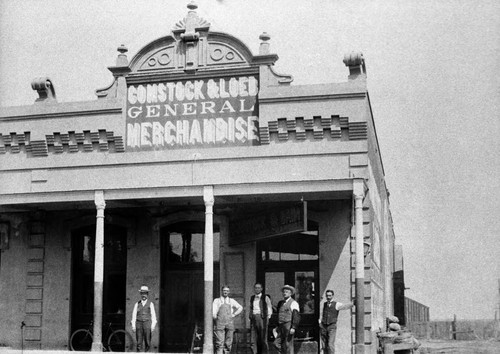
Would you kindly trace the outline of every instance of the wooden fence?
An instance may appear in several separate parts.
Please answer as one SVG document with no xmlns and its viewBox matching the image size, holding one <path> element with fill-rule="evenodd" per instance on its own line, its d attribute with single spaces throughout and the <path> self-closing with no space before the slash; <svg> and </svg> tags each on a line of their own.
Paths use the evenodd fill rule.
<svg viewBox="0 0 500 354">
<path fill-rule="evenodd" d="M 500 321 L 490 320 L 459 320 L 455 321 L 452 320 L 448 321 L 439 321 L 413 322 L 407 323 L 407 327 L 413 334 L 416 338 L 425 339 L 441 339 L 446 340 L 450 339 L 463 340 L 490 339 L 500 339 Z"/>
</svg>

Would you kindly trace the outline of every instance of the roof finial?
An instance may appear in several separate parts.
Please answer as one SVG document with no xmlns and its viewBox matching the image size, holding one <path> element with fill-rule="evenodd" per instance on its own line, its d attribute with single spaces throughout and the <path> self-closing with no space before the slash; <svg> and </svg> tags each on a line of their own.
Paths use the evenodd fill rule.
<svg viewBox="0 0 500 354">
<path fill-rule="evenodd" d="M 260 44 L 259 50 L 259 54 L 262 55 L 269 54 L 269 50 L 270 44 L 267 42 L 269 41 L 271 37 L 270 36 L 267 32 L 263 32 L 259 37 L 260 41 L 261 39 L 262 41 Z"/>
<path fill-rule="evenodd" d="M 353 80 L 359 77 L 363 77 L 366 78 L 366 69 L 365 62 L 362 52 L 353 52 L 344 55 L 343 63 L 349 68 L 350 73 L 349 80 Z"/>
<path fill-rule="evenodd" d="M 192 0 L 187 6 L 187 8 L 191 11 L 195 11 L 198 7 L 198 6 L 194 0 Z"/>
<path fill-rule="evenodd" d="M 128 60 L 126 54 L 124 54 L 128 52 L 128 48 L 123 44 L 117 48 L 117 50 L 120 54 L 117 56 L 116 65 L 117 66 L 128 66 Z"/>
<path fill-rule="evenodd" d="M 49 102 L 56 101 L 56 95 L 54 85 L 48 77 L 40 77 L 34 79 L 31 84 L 33 90 L 36 90 L 40 96 L 34 102 L 44 102 L 42 101 Z"/>
</svg>

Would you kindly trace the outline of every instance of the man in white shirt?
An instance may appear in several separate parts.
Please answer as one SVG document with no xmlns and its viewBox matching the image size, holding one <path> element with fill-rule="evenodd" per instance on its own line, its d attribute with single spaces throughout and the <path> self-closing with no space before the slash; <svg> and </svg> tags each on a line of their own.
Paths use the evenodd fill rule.
<svg viewBox="0 0 500 354">
<path fill-rule="evenodd" d="M 216 354 L 229 354 L 231 351 L 234 329 L 234 325 L 233 318 L 242 312 L 243 308 L 240 304 L 233 299 L 229 297 L 230 290 L 228 286 L 223 286 L 221 297 L 214 299 L 213 304 L 213 318 L 215 322 L 214 328 L 215 344 Z"/>
<path fill-rule="evenodd" d="M 142 346 L 144 341 L 144 352 L 149 352 L 151 341 L 151 333 L 155 330 L 157 322 L 154 304 L 148 299 L 149 289 L 146 285 L 142 285 L 139 291 L 142 298 L 134 306 L 131 323 L 133 332 L 136 332 L 137 352 L 141 352 Z"/>
<path fill-rule="evenodd" d="M 249 315 L 251 331 L 251 336 L 252 350 L 254 354 L 268 354 L 268 349 L 267 336 L 268 322 L 272 314 L 272 304 L 269 296 L 262 293 L 263 288 L 261 283 L 256 283 L 254 286 L 254 295 L 251 296 L 250 301 L 250 308 Z"/>
<path fill-rule="evenodd" d="M 340 310 L 344 310 L 351 309 L 354 305 L 354 303 L 349 303 L 345 304 L 333 301 L 334 291 L 329 289 L 325 292 L 326 300 L 322 308 L 320 306 L 320 319 L 319 317 L 321 346 L 324 354 L 335 354 L 335 341 L 338 315 Z"/>
<path fill-rule="evenodd" d="M 300 309 L 298 303 L 291 297 L 295 292 L 295 288 L 289 285 L 284 285 L 282 289 L 283 295 L 283 300 L 280 301 L 277 306 L 278 312 L 278 318 L 277 337 L 274 343 L 280 354 L 294 354 L 294 335 L 299 325 L 300 319 Z"/>
</svg>

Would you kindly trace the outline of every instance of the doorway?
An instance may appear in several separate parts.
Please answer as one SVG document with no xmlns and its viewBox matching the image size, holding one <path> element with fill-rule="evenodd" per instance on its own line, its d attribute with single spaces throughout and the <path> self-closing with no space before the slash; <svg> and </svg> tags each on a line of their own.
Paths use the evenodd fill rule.
<svg viewBox="0 0 500 354">
<path fill-rule="evenodd" d="M 71 309 L 71 332 L 83 328 L 88 328 L 93 319 L 94 303 L 94 285 L 95 225 L 90 225 L 72 230 L 72 260 Z M 106 224 L 104 228 L 104 268 L 103 291 L 103 326 L 107 323 L 112 323 L 114 329 L 125 329 L 126 277 L 127 258 L 126 229 L 115 225 Z"/>
<path fill-rule="evenodd" d="M 317 322 L 319 314 L 319 300 L 317 295 L 319 274 L 318 234 L 317 230 L 306 235 L 300 233 L 258 241 L 257 246 L 257 278 L 264 286 L 265 293 L 270 296 L 273 307 L 273 314 L 270 320 L 269 328 L 271 329 L 277 326 L 277 303 L 283 299 L 281 288 L 286 284 L 293 286 L 296 290 L 294 298 L 299 304 L 301 319 L 296 338 L 300 340 L 311 340 L 318 341 L 319 337 Z M 272 339 L 272 333 L 268 334 Z"/>
<path fill-rule="evenodd" d="M 204 320 L 204 272 L 203 267 L 204 231 L 205 223 L 198 221 L 191 221 L 187 222 L 181 222 L 163 227 L 160 232 L 161 240 L 161 281 L 160 302 L 161 306 L 160 323 L 160 352 L 187 352 L 190 346 L 193 332 L 195 325 L 203 326 Z M 219 246 L 220 234 L 218 228 L 214 224 L 214 295 L 218 294 L 219 282 Z"/>
</svg>

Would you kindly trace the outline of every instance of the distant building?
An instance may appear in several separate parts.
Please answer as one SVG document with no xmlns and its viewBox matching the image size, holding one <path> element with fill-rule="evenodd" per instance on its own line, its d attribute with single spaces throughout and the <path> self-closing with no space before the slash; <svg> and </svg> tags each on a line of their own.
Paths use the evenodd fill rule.
<svg viewBox="0 0 500 354">
<path fill-rule="evenodd" d="M 423 322 L 430 321 L 429 307 L 407 297 L 406 296 L 404 300 L 405 306 L 405 316 L 406 324 L 409 324 L 413 322 Z"/>
<path fill-rule="evenodd" d="M 384 326 L 386 316 L 394 315 L 395 297 L 393 285 L 395 239 L 383 166 L 366 85 L 365 61 L 360 52 L 346 55 L 344 62 L 349 69 L 348 81 L 340 83 L 293 86 L 291 76 L 277 74 L 273 67 L 279 56 L 269 53 L 269 35 L 262 34 L 259 54 L 255 55 L 240 40 L 228 34 L 210 31 L 210 24 L 196 15 L 196 6 L 191 4 L 186 18 L 176 24 L 171 33 L 146 45 L 129 62 L 125 46 L 120 47 L 116 65 L 109 68 L 115 78 L 109 87 L 97 90 L 97 101 L 59 103 L 51 80 L 44 78 L 32 82 L 40 98 L 31 106 L 0 108 L 0 313 L 0 344 L 20 348 L 20 325 L 24 321 L 24 346 L 30 349 L 66 350 L 71 333 L 94 322 L 94 331 L 102 331 L 98 324 L 112 322 L 116 328 L 130 329 L 131 312 L 142 284 L 151 288 L 150 298 L 156 302 L 159 326 L 153 337 L 153 351 L 171 352 L 187 350 L 195 323 L 205 327 L 205 348 L 211 348 L 211 302 L 222 284 L 228 284 L 235 299 L 245 306 L 245 313 L 236 320 L 238 329 L 248 328 L 248 303 L 255 281 L 262 282 L 274 305 L 280 300 L 283 284 L 294 285 L 303 316 L 297 336 L 318 343 L 318 311 L 326 289 L 334 289 L 338 301 L 358 300 L 353 312 L 340 314 L 336 344 L 339 353 L 359 352 L 376 353 L 376 331 Z"/>
<path fill-rule="evenodd" d="M 395 245 L 394 272 L 393 278 L 394 290 L 394 315 L 398 317 L 400 325 L 408 325 L 412 322 L 429 321 L 429 307 L 424 305 L 405 296 L 404 260 L 403 259 L 403 249 L 401 245 Z"/>
</svg>

